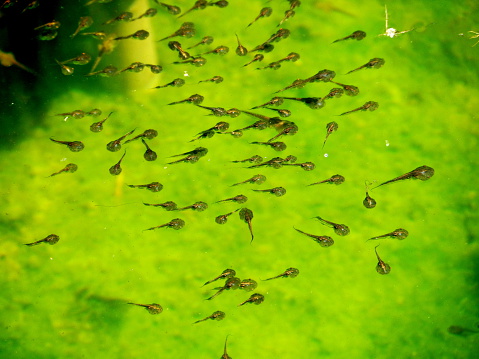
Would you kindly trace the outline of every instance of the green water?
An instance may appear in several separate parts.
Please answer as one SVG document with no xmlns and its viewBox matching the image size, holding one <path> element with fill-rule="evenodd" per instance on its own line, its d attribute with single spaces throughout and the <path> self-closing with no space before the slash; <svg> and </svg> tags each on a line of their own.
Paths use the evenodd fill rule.
<svg viewBox="0 0 479 359">
<path fill-rule="evenodd" d="M 273 35 L 289 3 L 281 0 L 241 2 L 232 0 L 229 6 L 193 12 L 178 20 L 151 1 L 121 2 L 83 6 L 80 2 L 56 9 L 43 23 L 57 19 L 65 26 L 53 42 L 39 42 L 38 64 L 17 56 L 17 60 L 40 73 L 31 89 L 22 81 L 29 77 L 16 67 L 1 67 L 3 99 L 13 100 L 2 104 L 1 205 L 0 278 L 0 358 L 220 358 L 228 334 L 228 354 L 234 358 L 477 358 L 479 335 L 461 336 L 447 333 L 452 324 L 478 331 L 478 265 L 477 114 L 479 49 L 466 31 L 479 29 L 475 16 L 479 8 L 474 1 L 388 1 L 389 25 L 400 31 L 418 28 L 395 38 L 376 36 L 384 31 L 384 3 L 376 1 L 303 1 L 295 16 L 282 25 L 292 33 L 264 57 L 261 67 L 294 51 L 302 56 L 296 63 L 284 62 L 279 70 L 257 70 L 255 64 L 242 68 L 253 56 L 235 56 L 236 34 L 249 50 Z M 297 135 L 282 137 L 288 148 L 283 152 L 249 144 L 274 137 L 276 130 L 248 131 L 240 139 L 223 134 L 188 144 L 195 134 L 222 120 L 229 122 L 231 130 L 249 125 L 256 120 L 244 114 L 236 118 L 206 117 L 207 111 L 190 105 L 165 106 L 199 92 L 205 98 L 203 105 L 247 109 L 270 100 L 273 92 L 323 69 L 335 70 L 337 82 L 359 86 L 359 96 L 328 100 L 325 107 L 315 111 L 297 102 L 284 102 L 299 128 Z M 121 69 L 136 61 L 163 65 L 162 74 L 124 72 L 112 78 L 84 77 L 91 65 L 75 66 L 74 76 L 63 76 L 54 61 L 73 57 L 83 51 L 96 55 L 98 42 L 86 37 L 70 40 L 79 17 L 89 14 L 97 21 L 90 30 L 103 30 L 124 36 L 142 28 L 151 32 L 147 41 L 125 40 L 101 60 L 100 69 L 111 63 Z M 223 44 L 231 47 L 227 56 L 208 55 L 205 67 L 170 64 L 179 57 L 159 40 L 177 30 L 183 21 L 194 21 L 198 33 L 193 39 L 177 39 L 187 47 L 209 34 L 215 43 L 197 48 L 202 52 Z M 255 291 L 266 296 L 263 304 L 238 306 L 252 294 L 239 290 L 226 292 L 208 302 L 214 285 L 200 286 L 227 268 L 234 268 L 241 279 L 252 278 L 260 283 Z M 124 151 L 109 153 L 105 144 L 136 128 L 136 134 L 153 127 L 160 135 L 148 143 L 160 157 L 155 163 L 143 160 L 144 146 L 139 140 L 128 145 L 120 176 L 111 176 L 107 170 L 118 161 Z M 364 180 L 384 182 L 425 164 L 436 169 L 429 181 L 407 180 L 369 191 L 379 204 L 373 209 L 363 208 Z M 257 153 L 266 159 L 296 155 L 299 162 L 314 161 L 316 169 L 308 173 L 297 167 L 249 169 L 229 161 L 247 158 Z M 252 245 L 247 225 L 234 213 L 225 225 L 217 225 L 213 218 L 241 207 L 233 203 L 212 203 L 242 193 L 249 197 L 244 205 L 254 211 Z M 100 134 L 88 129 L 98 118 L 65 119 L 54 114 L 100 107 L 103 118 L 113 111 Z M 139 15 L 151 6 L 160 9 L 156 17 L 104 27 L 99 24 L 127 10 Z M 170 201 L 184 207 L 200 200 L 210 204 L 205 212 L 170 212 L 141 204 Z M 209 153 L 195 164 L 166 165 L 170 156 L 198 147 L 208 147 Z M 292 97 L 325 96 L 333 86 L 323 82 L 281 93 Z M 351 235 L 340 237 L 311 217 L 318 216 L 350 226 Z M 295 231 L 292 226 L 309 233 L 332 236 L 336 243 L 327 249 Z M 398 228 L 407 228 L 410 236 L 404 240 L 365 241 Z M 85 150 L 74 154 L 48 138 L 84 141 Z M 186 222 L 184 229 L 143 231 L 178 217 Z M 377 275 L 374 248 L 380 242 L 379 255 L 392 269 L 389 275 Z M 159 180 L 165 187 L 160 193 L 130 188 L 125 184 L 143 184 Z M 386 59 L 381 69 L 367 69 L 344 75 L 375 57 Z M 264 185 L 229 186 L 260 173 L 268 177 Z M 347 178 L 344 184 L 307 186 L 337 173 Z M 57 245 L 23 246 L 53 233 L 61 237 Z M 127 302 L 162 304 L 163 312 L 156 316 Z M 288 266 L 300 269 L 299 277 L 259 281 L 283 272 Z M 378 110 L 335 116 L 363 105 L 367 101 L 379 102 Z M 331 42 L 360 29 L 368 34 L 363 41 Z M 244 29 L 264 5 L 273 7 L 273 14 Z M 180 76 L 188 83 L 180 88 L 150 89 Z M 339 129 L 330 136 L 324 150 L 320 150 L 329 121 L 338 121 Z M 277 186 L 288 189 L 284 198 L 253 191 Z M 226 312 L 225 320 L 191 324 L 218 310 Z M 78 164 L 78 172 L 47 177 L 71 162 Z M 197 83 L 216 75 L 224 76 L 223 84 Z M 175 3 L 185 10 L 194 2 L 179 1 Z M 274 116 L 273 111 L 257 110 L 263 115 Z"/>
</svg>

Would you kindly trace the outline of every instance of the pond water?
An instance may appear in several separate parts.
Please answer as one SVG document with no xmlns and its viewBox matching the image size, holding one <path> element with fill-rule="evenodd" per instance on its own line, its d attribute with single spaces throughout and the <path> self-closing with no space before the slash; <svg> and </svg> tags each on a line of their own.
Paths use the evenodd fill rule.
<svg viewBox="0 0 479 359">
<path fill-rule="evenodd" d="M 209 6 L 177 18 L 152 0 L 85 4 L 87 1 L 40 3 L 40 7 L 22 12 L 29 1 L 19 1 L 0 11 L 1 58 L 8 52 L 35 74 L 16 66 L 1 66 L 0 223 L 1 309 L 0 358 L 220 358 L 227 338 L 227 352 L 233 358 L 477 358 L 479 339 L 478 161 L 478 47 L 472 37 L 479 27 L 475 19 L 479 6 L 475 1 L 336 1 L 302 1 L 294 16 L 278 25 L 291 3 L 285 0 L 239 2 L 231 0 L 227 7 Z M 235 108 L 272 118 L 279 114 L 263 108 L 248 110 L 278 96 L 297 98 L 325 97 L 337 85 L 330 82 L 312 82 L 274 94 L 299 79 L 307 79 L 325 68 L 335 72 L 334 82 L 359 87 L 359 95 L 325 99 L 323 108 L 313 109 L 298 101 L 288 100 L 276 108 L 289 109 L 298 133 L 278 138 L 288 147 L 282 152 L 250 142 L 266 142 L 287 125 L 247 130 L 238 138 L 223 133 L 189 142 L 221 120 L 229 123 L 229 132 L 250 125 L 259 119 L 244 113 L 235 118 L 207 116 L 211 111 L 186 103 L 168 106 L 198 93 L 204 97 L 201 106 Z M 92 16 L 94 24 L 83 32 L 103 31 L 120 37 L 145 29 L 149 38 L 113 40 L 114 50 L 103 55 L 97 69 L 112 65 L 121 70 L 136 62 L 163 66 L 162 73 L 124 71 L 111 77 L 89 76 L 102 41 L 81 33 L 71 39 L 81 16 Z M 179 41 L 185 49 L 209 35 L 215 42 L 187 50 L 192 56 L 226 45 L 228 54 L 206 54 L 204 67 L 176 63 L 179 52 L 168 49 L 168 41 Z M 207 300 L 225 280 L 202 286 L 228 268 L 234 269 L 238 278 L 258 281 L 255 291 L 227 290 L 212 300 Z M 131 137 L 153 128 L 159 136 L 145 141 L 158 155 L 157 161 L 144 161 L 145 144 L 136 139 L 116 152 L 107 151 L 106 144 L 135 129 Z M 257 155 L 267 160 L 294 155 L 299 163 L 314 162 L 312 172 L 297 166 L 247 168 L 250 163 L 232 163 Z M 290 30 L 289 36 L 272 43 L 275 50 L 236 55 L 237 39 L 250 51 L 282 28 Z M 424 165 L 434 168 L 434 176 L 426 181 L 411 179 L 374 187 Z M 84 51 L 93 58 L 89 65 L 72 65 L 74 73 L 65 77 L 56 61 L 74 58 Z M 57 19 L 61 24 L 55 39 L 42 42 L 33 28 Z M 160 207 L 143 205 L 168 202 L 185 207 L 201 200 L 209 205 L 206 210 L 167 211 Z M 195 163 L 168 164 L 194 148 L 206 147 L 209 151 Z M 127 10 L 137 17 L 149 8 L 158 9 L 156 16 L 102 25 Z M 183 22 L 194 22 L 196 35 L 159 41 L 178 30 Z M 348 225 L 351 234 L 340 237 L 316 217 Z M 259 69 L 293 52 L 300 54 L 298 61 L 282 61 L 280 69 Z M 103 114 L 78 119 L 60 114 L 98 108 Z M 310 234 L 333 237 L 335 245 L 324 247 L 294 228 Z M 85 148 L 77 153 L 49 140 L 82 141 Z M 146 230 L 177 218 L 184 220 L 184 228 Z M 299 269 L 298 277 L 263 281 L 291 267 Z M 247 224 L 238 214 L 240 207 L 252 210 L 253 242 Z M 24 246 L 52 234 L 61 237 L 55 245 Z M 408 238 L 366 239 L 407 228 Z M 378 109 L 337 116 L 362 106 L 370 100 L 379 103 Z M 378 205 L 371 209 L 364 208 L 365 181 Z M 388 275 L 378 275 L 376 251 L 392 269 Z M 129 303 L 162 305 L 162 313 L 155 315 Z M 344 183 L 307 186 L 338 174 L 345 177 Z M 192 324 L 216 311 L 225 311 L 225 319 Z M 348 73 L 375 58 L 384 59 L 384 65 Z M 231 186 L 259 174 L 266 176 L 265 183 Z M 127 186 L 160 182 L 164 188 L 158 192 Z M 255 292 L 264 295 L 264 303 L 239 305 Z M 385 37 L 385 4 L 389 15 L 389 27 L 405 33 Z M 273 9 L 272 15 L 247 26 L 265 6 Z M 334 42 L 359 30 L 366 32 L 365 39 Z M 249 197 L 246 203 L 215 202 L 241 194 Z M 101 132 L 90 132 L 90 125 L 109 116 Z M 255 191 L 284 186 L 285 196 Z M 108 172 L 126 152 L 119 176 Z M 178 78 L 184 79 L 185 86 L 157 88 Z M 328 122 L 338 123 L 323 147 Z M 215 224 L 215 217 L 232 212 L 226 224 Z M 52 176 L 71 162 L 79 169 Z M 173 2 L 185 12 L 194 1 Z M 243 66 L 260 53 L 265 60 Z M 202 82 L 221 75 L 222 83 Z"/>
</svg>

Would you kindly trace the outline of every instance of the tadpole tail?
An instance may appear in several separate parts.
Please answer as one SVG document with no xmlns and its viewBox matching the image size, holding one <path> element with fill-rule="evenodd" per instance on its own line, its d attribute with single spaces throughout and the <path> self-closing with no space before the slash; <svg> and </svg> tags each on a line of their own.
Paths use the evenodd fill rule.
<svg viewBox="0 0 479 359">
<path fill-rule="evenodd" d="M 378 187 L 392 183 L 396 181 L 406 179 L 405 175 L 403 175 L 395 178 L 382 183 L 377 186 L 372 188 L 371 190 L 374 189 L 378 188 Z"/>
<path fill-rule="evenodd" d="M 347 74 L 348 74 L 361 70 L 363 67 L 364 69 L 364 66 L 360 66 L 362 67 L 357 68 L 346 73 Z"/>
<path fill-rule="evenodd" d="M 200 287 L 204 287 L 204 286 L 209 284 L 213 282 L 215 280 L 211 280 L 206 282 Z"/>
<path fill-rule="evenodd" d="M 213 299 L 220 294 L 221 294 L 224 289 L 225 288 L 222 288 L 212 296 L 208 298 L 207 299 L 207 300 L 211 300 Z"/>
<path fill-rule="evenodd" d="M 25 244 L 25 245 L 30 246 L 35 246 L 40 244 L 43 240 L 38 240 L 40 241 L 37 241 L 30 243 Z"/>
</svg>

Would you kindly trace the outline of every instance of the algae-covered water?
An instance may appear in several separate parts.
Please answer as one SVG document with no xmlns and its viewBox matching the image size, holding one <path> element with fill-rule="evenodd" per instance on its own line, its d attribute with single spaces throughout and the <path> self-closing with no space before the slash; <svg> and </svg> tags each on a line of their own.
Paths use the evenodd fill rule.
<svg viewBox="0 0 479 359">
<path fill-rule="evenodd" d="M 478 47 L 468 31 L 479 31 L 478 4 L 473 1 L 388 1 L 389 26 L 399 31 L 413 30 L 393 38 L 378 35 L 386 31 L 383 1 L 302 1 L 294 16 L 281 25 L 292 33 L 277 43 L 262 62 L 243 67 L 254 55 L 236 56 L 236 35 L 249 50 L 269 39 L 289 7 L 289 1 L 231 1 L 225 9 L 213 6 L 176 18 L 153 1 L 116 1 L 86 5 L 87 1 L 51 2 L 21 13 L 29 1 L 19 1 L 0 12 L 0 49 L 37 73 L 33 75 L 16 66 L 0 68 L 1 121 L 0 192 L 1 210 L 0 275 L 0 358 L 220 358 L 228 335 L 227 352 L 233 358 L 478 358 L 479 330 L 478 156 Z M 205 97 L 202 105 L 246 110 L 271 100 L 274 92 L 325 69 L 334 70 L 337 82 L 359 87 L 359 95 L 326 100 L 324 108 L 313 110 L 299 102 L 287 101 L 280 107 L 289 109 L 298 134 L 280 138 L 288 147 L 282 152 L 249 143 L 268 140 L 278 133 L 273 128 L 247 131 L 239 139 L 224 133 L 189 143 L 200 132 L 226 120 L 232 130 L 245 127 L 258 120 L 243 113 L 238 118 L 205 116 L 210 112 L 190 104 L 166 105 L 198 93 Z M 141 29 L 151 32 L 147 40 L 119 39 L 113 52 L 104 55 L 97 69 L 112 65 L 122 70 L 135 61 L 163 66 L 161 74 L 125 71 L 112 77 L 88 76 L 92 65 L 74 66 L 74 74 L 65 77 L 55 60 L 64 61 L 85 52 L 96 58 L 101 41 L 82 35 L 71 38 L 80 17 L 90 15 L 95 21 L 89 29 L 124 36 Z M 215 42 L 189 50 L 192 56 L 224 44 L 230 48 L 228 55 L 207 55 L 204 67 L 172 64 L 179 56 L 160 39 L 173 33 L 187 20 L 195 24 L 196 36 L 174 38 L 187 48 L 210 34 Z M 259 286 L 252 292 L 229 290 L 210 301 L 206 300 L 223 281 L 201 285 L 231 267 L 240 279 L 254 278 Z M 373 210 L 364 208 L 365 181 L 377 185 L 425 164 L 435 169 L 435 175 L 427 181 L 405 180 L 368 191 L 378 204 Z M 146 143 L 159 155 L 155 162 L 144 161 L 145 146 L 138 140 L 113 153 L 106 150 L 106 144 L 134 129 L 136 135 L 149 128 L 160 134 Z M 316 169 L 307 172 L 296 166 L 249 168 L 244 164 L 231 162 L 258 154 L 266 160 L 294 154 L 300 162 L 313 162 Z M 279 93 L 288 97 L 324 97 L 335 84 L 318 82 Z M 210 206 L 204 211 L 169 212 L 143 203 L 160 203 L 174 200 L 181 208 L 202 200 Z M 223 225 L 215 224 L 215 217 L 243 207 L 253 210 L 253 243 L 246 223 L 234 212 Z M 202 146 L 209 152 L 196 163 L 167 164 L 172 156 Z M 56 39 L 41 42 L 33 28 L 54 20 L 61 22 Z M 159 10 L 155 17 L 101 25 L 127 10 L 138 16 L 151 6 Z M 342 238 L 316 220 L 315 215 L 350 226 L 351 234 Z M 56 114 L 101 108 L 101 117 L 67 118 Z M 408 229 L 408 238 L 365 241 L 398 228 Z M 283 62 L 280 69 L 255 70 L 292 53 L 302 56 L 295 62 Z M 83 141 L 85 150 L 75 153 L 48 138 Z M 334 245 L 326 248 L 293 229 L 334 238 Z M 180 231 L 167 228 L 144 231 L 179 217 L 187 223 Z M 345 74 L 374 58 L 385 59 L 383 67 Z M 336 174 L 346 177 L 344 184 L 306 186 Z M 54 233 L 61 238 L 56 245 L 24 246 Z M 297 277 L 262 281 L 291 267 L 300 269 Z M 338 116 L 369 101 L 378 102 L 378 109 Z M 161 304 L 163 313 L 155 315 L 128 303 Z M 388 275 L 377 274 L 375 245 L 379 255 L 392 269 Z M 159 192 L 127 187 L 156 181 L 165 187 Z M 231 185 L 261 173 L 268 179 L 262 184 Z M 366 39 L 331 43 L 358 30 L 366 31 Z M 288 190 L 283 197 L 251 191 L 279 186 Z M 264 294 L 264 303 L 238 306 L 254 292 Z M 226 312 L 224 320 L 194 323 L 218 310 Z M 245 28 L 266 5 L 273 9 L 273 14 Z M 245 204 L 214 202 L 240 194 L 249 197 Z M 120 176 L 112 176 L 109 171 L 127 149 Z M 112 112 L 100 133 L 91 132 L 89 126 Z M 48 177 L 70 163 L 78 165 L 77 172 Z M 184 87 L 151 89 L 183 77 Z M 328 122 L 339 124 L 322 149 Z M 177 0 L 173 3 L 185 11 L 195 2 Z M 223 83 L 201 82 L 216 75 L 224 77 Z M 265 108 L 254 112 L 272 117 L 278 114 Z M 463 327 L 461 334 L 450 334 L 449 326 Z"/>
</svg>

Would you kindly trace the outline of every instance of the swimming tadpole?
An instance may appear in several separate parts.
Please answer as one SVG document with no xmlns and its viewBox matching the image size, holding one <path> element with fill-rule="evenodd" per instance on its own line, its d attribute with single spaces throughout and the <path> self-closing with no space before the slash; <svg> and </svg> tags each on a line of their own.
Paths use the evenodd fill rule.
<svg viewBox="0 0 479 359">
<path fill-rule="evenodd" d="M 282 273 L 273 277 L 263 280 L 266 281 L 267 281 L 279 278 L 294 278 L 299 275 L 299 270 L 296 268 L 291 267 L 287 269 Z"/>
<path fill-rule="evenodd" d="M 377 257 L 378 262 L 376 266 L 376 270 L 379 274 L 383 275 L 388 274 L 390 273 L 391 269 L 390 265 L 384 262 L 379 256 L 377 252 L 377 247 L 379 246 L 378 244 L 375 248 L 375 252 Z"/>
<path fill-rule="evenodd" d="M 219 321 L 225 318 L 225 313 L 222 311 L 215 311 L 210 315 L 200 320 L 194 322 L 193 324 L 195 324 L 208 320 L 215 320 Z"/>
<path fill-rule="evenodd" d="M 235 277 L 231 277 L 226 280 L 224 286 L 216 288 L 214 288 L 218 291 L 212 296 L 208 298 L 207 299 L 207 300 L 211 300 L 213 299 L 224 291 L 227 290 L 233 290 L 238 289 L 241 281 L 239 278 Z"/>
<path fill-rule="evenodd" d="M 264 300 L 264 296 L 262 294 L 258 293 L 254 293 L 246 300 L 238 305 L 238 306 L 242 306 L 248 303 L 251 303 L 257 305 L 261 304 Z"/>
<path fill-rule="evenodd" d="M 358 30 L 356 31 L 355 31 L 351 34 L 345 37 L 338 39 L 332 42 L 334 43 L 350 39 L 354 39 L 358 41 L 359 41 L 365 38 L 366 37 L 366 33 L 364 31 Z"/>
<path fill-rule="evenodd" d="M 79 152 L 83 150 L 84 148 L 84 144 L 80 141 L 61 141 L 50 138 L 51 141 L 56 143 L 66 145 L 70 151 L 75 152 Z"/>
<path fill-rule="evenodd" d="M 236 183 L 230 186 L 236 186 L 242 184 L 250 183 L 251 184 L 258 184 L 258 185 L 263 183 L 266 181 L 266 177 L 264 175 L 258 174 L 244 181 Z"/>
<path fill-rule="evenodd" d="M 327 179 L 317 182 L 307 185 L 310 186 L 325 183 L 339 185 L 345 182 L 345 177 L 341 175 L 337 174 L 336 174 Z"/>
<path fill-rule="evenodd" d="M 324 225 L 334 229 L 334 231 L 337 235 L 344 236 L 348 235 L 350 232 L 350 230 L 348 226 L 344 224 L 335 223 L 324 219 L 319 216 L 317 216 L 313 218 L 317 219 Z"/>
<path fill-rule="evenodd" d="M 203 286 L 207 285 L 220 279 L 226 279 L 234 277 L 236 275 L 236 271 L 233 269 L 228 269 L 230 268 L 223 270 L 221 274 L 214 278 L 204 283 Z"/>
<path fill-rule="evenodd" d="M 425 165 L 423 165 L 411 171 L 399 176 L 395 178 L 382 183 L 374 188 L 374 189 L 384 185 L 404 180 L 409 179 L 418 179 L 422 181 L 425 181 L 429 179 L 433 176 L 435 172 L 433 168 Z"/>
<path fill-rule="evenodd" d="M 334 243 L 334 239 L 328 236 L 321 236 L 308 233 L 293 227 L 294 229 L 300 233 L 305 235 L 311 238 L 316 242 L 322 247 L 329 247 L 333 245 Z"/>
<path fill-rule="evenodd" d="M 253 211 L 247 208 L 243 208 L 239 211 L 239 215 L 240 219 L 247 223 L 251 236 L 251 243 L 254 239 L 254 236 L 252 227 Z"/>
<path fill-rule="evenodd" d="M 375 111 L 379 106 L 379 104 L 377 102 L 373 101 L 368 101 L 363 105 L 359 107 L 354 109 L 340 114 L 339 116 L 341 116 L 359 111 Z"/>
<path fill-rule="evenodd" d="M 215 219 L 215 222 L 218 224 L 223 224 L 227 223 L 228 219 L 229 216 L 238 211 L 240 210 L 238 209 L 234 210 L 236 211 L 232 211 L 228 213 L 222 215 L 218 215 Z"/>
<path fill-rule="evenodd" d="M 57 243 L 58 242 L 60 238 L 58 235 L 54 234 L 51 234 L 46 237 L 42 239 L 36 241 L 34 242 L 24 244 L 28 246 L 34 246 L 43 243 L 47 243 L 51 245 L 53 245 Z"/>
<path fill-rule="evenodd" d="M 277 197 L 280 197 L 286 194 L 286 189 L 282 187 L 276 187 L 269 189 L 257 190 L 253 189 L 253 191 L 258 192 L 266 192 L 272 194 L 273 194 Z"/>
<path fill-rule="evenodd" d="M 127 185 L 128 187 L 133 188 L 145 188 L 150 191 L 153 192 L 158 192 L 162 190 L 163 189 L 163 185 L 161 183 L 157 182 L 152 182 L 148 184 L 136 185 Z"/>
<path fill-rule="evenodd" d="M 154 230 L 160 228 L 169 228 L 173 229 L 178 230 L 184 227 L 185 223 L 184 220 L 183 220 L 179 218 L 175 218 L 169 222 L 161 225 L 149 228 L 145 230 Z"/>
<path fill-rule="evenodd" d="M 62 173 L 73 173 L 77 171 L 78 167 L 76 164 L 70 163 L 69 163 L 62 169 L 57 172 L 54 173 L 49 176 L 50 177 L 52 177 Z"/>
<path fill-rule="evenodd" d="M 144 304 L 130 303 L 126 303 L 128 304 L 142 307 L 146 309 L 151 315 L 160 314 L 163 310 L 163 308 L 161 306 L 161 305 L 155 303 L 149 304 Z"/>
<path fill-rule="evenodd" d="M 110 167 L 109 171 L 111 175 L 118 175 L 122 172 L 121 163 L 124 158 L 126 154 L 126 150 L 118 162 L 114 165 Z"/>
</svg>

